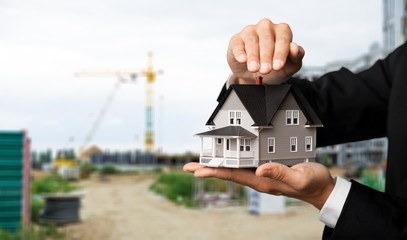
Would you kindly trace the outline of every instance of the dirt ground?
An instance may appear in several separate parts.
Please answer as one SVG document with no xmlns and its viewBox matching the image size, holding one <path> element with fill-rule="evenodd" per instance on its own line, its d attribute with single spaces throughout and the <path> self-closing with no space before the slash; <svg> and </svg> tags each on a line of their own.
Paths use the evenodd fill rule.
<svg viewBox="0 0 407 240">
<path fill-rule="evenodd" d="M 101 181 L 97 178 L 93 178 L 79 182 L 85 192 L 85 196 L 82 200 L 81 215 L 82 222 L 64 227 L 63 230 L 69 239 L 99 240 L 166 239 L 192 239 L 196 240 L 219 239 L 225 240 L 232 239 L 255 239 L 259 240 L 266 239 L 320 239 L 323 227 L 322 223 L 318 221 L 318 211 L 310 205 L 305 204 L 287 207 L 286 215 L 268 215 L 258 216 L 249 214 L 247 207 L 214 208 L 201 210 L 197 209 L 189 209 L 172 203 L 148 190 L 149 186 L 155 180 L 150 176 L 128 176 L 126 177 L 111 177 L 106 181 Z"/>
</svg>

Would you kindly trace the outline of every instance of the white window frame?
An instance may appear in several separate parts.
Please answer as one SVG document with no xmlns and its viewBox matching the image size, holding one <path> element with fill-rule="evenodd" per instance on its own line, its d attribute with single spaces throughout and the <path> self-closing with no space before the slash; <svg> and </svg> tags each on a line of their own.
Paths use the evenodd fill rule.
<svg viewBox="0 0 407 240">
<path fill-rule="evenodd" d="M 240 152 L 244 151 L 248 152 L 251 151 L 251 139 L 247 139 L 249 138 L 245 139 L 241 139 L 240 141 L 240 144 L 239 151 L 242 151 Z"/>
<path fill-rule="evenodd" d="M 222 143 L 222 138 L 216 138 L 216 141 L 217 145 L 221 145 Z"/>
<path fill-rule="evenodd" d="M 240 111 L 236 111 L 235 114 L 236 118 L 235 119 L 236 125 L 241 125 L 242 116 L 242 112 Z"/>
<path fill-rule="evenodd" d="M 286 110 L 286 125 L 299 125 L 299 110 Z"/>
<path fill-rule="evenodd" d="M 305 139 L 305 151 L 308 152 L 309 152 L 313 150 L 312 145 L 312 136 L 306 136 Z M 308 147 L 309 144 L 309 149 Z"/>
<path fill-rule="evenodd" d="M 268 139 L 268 153 L 275 153 L 275 137 L 271 137 L 269 138 Z M 272 147 L 272 151 L 270 151 L 270 147 Z"/>
<path fill-rule="evenodd" d="M 242 111 L 240 111 L 230 110 L 229 113 L 228 117 L 229 121 L 229 125 L 241 125 L 242 121 Z"/>
<path fill-rule="evenodd" d="M 297 147 L 298 140 L 297 137 L 290 137 L 290 152 L 297 152 L 298 148 Z M 293 149 L 294 146 L 294 151 Z"/>
</svg>

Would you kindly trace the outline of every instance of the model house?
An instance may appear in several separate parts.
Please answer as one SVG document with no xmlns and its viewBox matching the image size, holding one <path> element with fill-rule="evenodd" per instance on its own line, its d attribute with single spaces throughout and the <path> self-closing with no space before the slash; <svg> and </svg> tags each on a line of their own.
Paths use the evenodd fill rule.
<svg viewBox="0 0 407 240">
<path fill-rule="evenodd" d="M 200 164 L 212 167 L 221 167 L 240 168 L 255 167 L 268 162 L 279 162 L 290 166 L 300 162 L 315 161 L 316 129 L 323 126 L 320 119 L 300 91 L 291 85 L 234 85 L 230 86 L 205 125 L 211 130 L 196 134 L 201 139 Z"/>
</svg>

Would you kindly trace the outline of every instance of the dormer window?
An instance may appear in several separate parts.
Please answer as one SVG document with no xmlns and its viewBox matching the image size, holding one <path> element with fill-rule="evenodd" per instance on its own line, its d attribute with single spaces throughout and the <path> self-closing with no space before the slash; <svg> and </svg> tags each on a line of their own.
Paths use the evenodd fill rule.
<svg viewBox="0 0 407 240">
<path fill-rule="evenodd" d="M 229 111 L 229 124 L 232 125 L 240 125 L 241 123 L 241 118 L 242 112 L 240 111 Z"/>
<path fill-rule="evenodd" d="M 287 110 L 286 113 L 286 125 L 298 125 L 299 123 L 299 110 Z"/>
</svg>

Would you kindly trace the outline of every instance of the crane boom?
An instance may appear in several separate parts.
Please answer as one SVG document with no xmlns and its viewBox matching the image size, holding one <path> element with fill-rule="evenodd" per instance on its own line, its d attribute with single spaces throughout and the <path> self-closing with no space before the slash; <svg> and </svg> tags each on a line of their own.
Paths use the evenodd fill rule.
<svg viewBox="0 0 407 240">
<path fill-rule="evenodd" d="M 139 76 L 145 76 L 147 81 L 146 87 L 145 118 L 145 137 L 144 141 L 145 151 L 149 152 L 153 152 L 155 148 L 154 143 L 154 96 L 153 85 L 156 79 L 156 75 L 163 73 L 160 71 L 155 71 L 152 64 L 153 60 L 153 54 L 149 51 L 148 56 L 147 68 L 143 71 L 108 71 L 110 70 L 102 71 L 83 71 L 75 73 L 75 77 L 110 77 L 118 79 L 113 89 L 107 100 L 103 106 L 80 148 L 81 153 L 91 141 L 94 135 L 95 134 L 115 97 L 121 84 L 131 81 L 135 81 Z"/>
<path fill-rule="evenodd" d="M 117 81 L 116 81 L 113 89 L 100 111 L 99 113 L 86 136 L 84 141 L 80 147 L 80 152 L 84 152 L 83 151 L 91 141 L 93 137 L 100 125 L 107 111 L 111 105 L 114 99 L 117 94 L 122 82 L 119 80 Z"/>
</svg>

